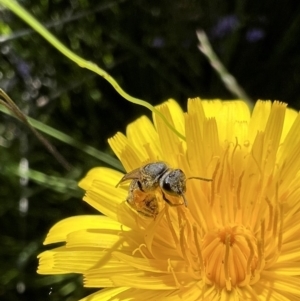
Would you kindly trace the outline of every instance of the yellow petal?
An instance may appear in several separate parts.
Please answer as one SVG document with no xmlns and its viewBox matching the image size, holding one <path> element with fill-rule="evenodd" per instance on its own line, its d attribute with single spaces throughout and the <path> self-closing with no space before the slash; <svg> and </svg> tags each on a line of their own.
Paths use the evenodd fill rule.
<svg viewBox="0 0 300 301">
<path fill-rule="evenodd" d="M 187 268 L 184 261 L 173 260 L 168 262 L 167 260 L 150 259 L 146 258 L 142 258 L 130 256 L 120 252 L 115 252 L 114 251 L 113 256 L 126 263 L 140 270 L 156 273 L 170 273 L 171 275 L 171 268 L 176 272 L 182 272 L 187 271 Z"/>
<path fill-rule="evenodd" d="M 162 160 L 167 162 L 172 166 L 177 167 L 177 160 L 178 154 L 183 153 L 185 148 L 185 144 L 174 132 L 170 130 L 162 119 L 158 116 L 154 114 L 153 118 L 155 126 L 159 136 L 159 141 L 161 146 L 162 152 Z M 162 105 L 157 107 L 157 108 L 165 117 L 173 127 L 183 135 L 185 135 L 184 130 L 184 119 L 182 111 L 178 105 L 173 100 L 169 100 L 168 102 Z"/>
<path fill-rule="evenodd" d="M 147 117 L 143 116 L 127 126 L 126 133 L 130 144 L 134 145 L 136 149 L 137 149 L 143 152 L 144 160 L 148 160 L 151 162 L 159 161 L 162 157 L 162 151 L 159 142 L 159 138 L 157 133 L 152 123 Z"/>
<path fill-rule="evenodd" d="M 288 295 L 292 295 L 296 296 L 297 294 L 299 297 L 299 278 L 297 277 L 291 277 L 287 276 L 283 277 L 279 277 L 273 272 L 264 271 L 262 274 L 262 278 L 263 277 L 259 282 L 265 284 L 263 285 L 270 288 L 268 289 L 274 290 L 281 294 L 283 296 Z"/>
<path fill-rule="evenodd" d="M 39 262 L 38 273 L 43 274 L 69 273 L 83 273 L 87 270 L 95 266 L 99 261 L 99 260 L 108 255 L 103 250 L 94 248 L 74 248 L 68 249 L 64 247 L 60 247 L 49 251 L 43 252 L 38 256 Z"/>
<path fill-rule="evenodd" d="M 187 288 L 182 288 L 179 290 L 174 291 L 169 294 L 164 300 L 165 301 L 183 301 L 181 300 L 187 301 L 204 300 L 215 301 L 219 301 L 220 296 L 219 293 L 214 286 L 207 286 L 200 281 L 198 282 L 197 282 L 193 285 Z"/>
<path fill-rule="evenodd" d="M 106 249 L 113 248 L 116 250 L 121 248 L 123 252 L 126 248 L 124 246 L 124 238 L 120 236 L 121 226 L 118 231 L 114 231 L 110 229 L 108 230 L 100 230 L 91 228 L 87 230 L 76 231 L 69 234 L 67 238 L 67 245 L 66 243 L 67 248 L 73 248 L 88 247 L 101 248 Z M 125 244 L 128 248 L 128 245 L 125 240 Z M 130 247 L 129 251 L 133 249 Z"/>
<path fill-rule="evenodd" d="M 70 233 L 75 232 L 80 230 L 91 229 L 114 230 L 119 231 L 127 227 L 123 228 L 121 224 L 108 218 L 105 216 L 96 215 L 92 216 L 76 216 L 64 219 L 54 225 L 50 230 L 44 242 L 45 245 L 48 244 L 66 241 L 67 237 Z"/>
<path fill-rule="evenodd" d="M 128 301 L 133 300 L 128 298 L 124 299 L 120 299 L 119 296 L 123 294 L 122 293 L 127 291 L 131 289 L 123 287 L 122 287 L 120 288 L 107 288 L 92 294 L 84 298 L 79 300 L 80 301 L 120 301 L 120 300 L 124 301 Z"/>
<path fill-rule="evenodd" d="M 286 110 L 285 117 L 282 134 L 281 141 L 282 142 L 286 137 L 293 125 L 295 121 L 299 114 L 298 112 L 292 109 L 288 108 Z"/>
<path fill-rule="evenodd" d="M 110 288 L 108 289 L 104 289 L 89 296 L 80 300 L 81 301 L 130 301 L 137 300 L 150 301 L 165 300 L 165 298 L 169 293 L 169 291 L 144 290 L 128 288 Z M 176 301 L 180 299 L 172 299 Z"/>
<path fill-rule="evenodd" d="M 111 169 L 105 168 L 93 168 L 87 175 L 79 184 L 79 186 L 87 190 L 86 194 L 83 199 L 93 207 L 104 214 L 108 216 L 114 220 L 118 220 L 119 211 L 124 210 L 123 206 L 128 194 L 128 188 L 122 187 L 116 187 L 122 177 L 122 174 Z"/>
<path fill-rule="evenodd" d="M 300 115 L 298 115 L 290 130 L 287 134 L 278 154 L 278 161 L 280 172 L 281 181 L 285 184 L 288 185 L 294 180 L 300 168 L 300 140 L 299 136 L 300 124 Z"/>
<path fill-rule="evenodd" d="M 248 140 L 248 128 L 250 120 L 250 112 L 248 107 L 246 103 L 242 101 L 215 101 L 211 104 L 209 101 L 204 101 L 203 104 L 204 110 L 207 117 L 214 117 L 216 120 L 218 128 L 219 136 L 221 143 L 228 142 L 235 142 L 237 138 L 239 143 L 243 144 L 245 140 Z"/>
<path fill-rule="evenodd" d="M 186 137 L 187 149 L 189 150 L 187 154 L 190 168 L 191 168 L 190 175 L 188 176 L 197 176 L 208 177 L 212 176 L 208 174 L 207 175 L 208 167 L 213 157 L 220 156 L 221 151 L 216 120 L 206 118 L 200 99 L 189 99 L 188 106 L 188 112 L 186 115 Z"/>
<path fill-rule="evenodd" d="M 257 132 L 260 132 L 264 130 L 270 114 L 272 102 L 270 101 L 264 101 L 258 100 L 255 105 L 252 114 L 251 119 L 249 125 L 249 139 L 252 144 L 257 134 Z"/>
<path fill-rule="evenodd" d="M 175 128 L 178 132 L 183 133 L 184 133 L 184 128 L 185 128 L 184 124 L 184 120 L 182 108 L 180 106 L 174 99 L 170 99 L 161 105 L 160 105 L 155 108 L 159 110 L 164 114 L 165 113 L 170 116 L 166 116 L 168 120 L 170 117 L 169 121 Z M 155 125 L 157 129 L 157 120 L 159 119 L 161 120 L 160 116 L 159 118 L 154 112 L 153 117 L 154 125 Z M 158 133 L 159 135 L 159 130 Z"/>
<path fill-rule="evenodd" d="M 138 149 L 133 145 L 130 143 L 126 136 L 125 136 L 121 133 L 117 133 L 116 135 L 109 139 L 108 138 L 108 142 L 110 146 L 116 155 L 122 163 L 124 167 L 127 172 L 137 168 L 142 165 L 142 163 L 146 160 L 145 155 L 144 155 L 142 150 Z"/>
<path fill-rule="evenodd" d="M 189 285 L 190 279 L 186 279 L 186 273 L 176 274 L 177 279 L 174 279 L 173 275 L 160 275 L 154 276 L 153 273 L 147 273 L 135 272 L 137 273 L 132 273 L 116 275 L 111 277 L 112 280 L 115 286 L 120 286 L 138 288 L 142 289 L 157 290 L 168 290 L 179 289 L 179 288 L 176 282 L 179 281 L 179 283 L 185 286 Z"/>
<path fill-rule="evenodd" d="M 214 118 L 219 115 L 223 108 L 223 101 L 219 99 L 206 100 L 202 99 L 201 100 L 201 101 L 204 111 L 206 118 Z"/>
<path fill-rule="evenodd" d="M 112 186 L 115 187 L 123 176 L 123 174 L 119 172 L 112 169 L 102 167 L 98 167 L 90 170 L 87 174 L 79 183 L 79 187 L 85 190 L 89 190 L 91 187 L 95 185 L 95 182 L 104 181 L 102 182 L 108 183 Z M 120 195 L 116 196 L 120 198 Z"/>
<path fill-rule="evenodd" d="M 273 265 L 269 270 L 268 268 L 268 272 L 271 272 L 275 274 L 278 278 L 282 278 L 286 276 L 298 276 L 300 273 L 300 263 L 299 261 L 299 265 L 295 265 L 295 263 L 288 263 L 284 262 L 286 263 L 277 263 Z"/>
<path fill-rule="evenodd" d="M 264 166 L 266 172 L 275 166 L 276 156 L 281 138 L 285 116 L 286 108 L 286 104 L 278 102 L 274 102 L 271 108 L 270 114 L 264 132 L 264 147 L 262 155 L 262 161 L 267 161 L 265 168 Z"/>
<path fill-rule="evenodd" d="M 276 301 L 296 301 L 298 300 L 298 296 L 295 296 L 287 292 L 283 293 L 283 294 L 277 291 L 268 285 L 266 284 L 269 283 L 264 280 L 266 279 L 262 279 L 257 283 L 255 284 L 254 288 L 259 294 L 258 300 L 261 301 L 269 300 Z"/>
</svg>

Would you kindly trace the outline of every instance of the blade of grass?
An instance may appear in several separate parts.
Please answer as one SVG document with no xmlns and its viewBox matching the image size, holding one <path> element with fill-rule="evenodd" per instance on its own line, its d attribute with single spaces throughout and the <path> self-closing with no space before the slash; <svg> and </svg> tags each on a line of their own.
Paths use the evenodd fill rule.
<svg viewBox="0 0 300 301">
<path fill-rule="evenodd" d="M 41 24 L 28 12 L 20 5 L 16 2 L 11 0 L 0 0 L 0 4 L 9 9 L 17 15 L 37 32 L 53 46 L 64 55 L 79 66 L 87 69 L 99 75 L 109 82 L 118 93 L 124 98 L 130 102 L 145 107 L 150 110 L 162 119 L 169 128 L 179 137 L 185 141 L 185 137 L 174 128 L 168 121 L 164 115 L 149 103 L 143 100 L 133 97 L 125 92 L 119 85 L 115 79 L 105 71 L 98 66 L 94 63 L 86 60 L 80 57 L 74 53 L 65 46 Z"/>
<path fill-rule="evenodd" d="M 207 36 L 204 31 L 200 30 L 196 32 L 199 42 L 200 42 L 199 49 L 206 57 L 209 61 L 211 66 L 215 69 L 218 75 L 219 75 L 225 86 L 233 95 L 240 99 L 244 100 L 251 106 L 253 102 L 243 89 L 237 82 L 235 78 L 230 74 L 216 54 L 213 50 Z"/>
<path fill-rule="evenodd" d="M 91 10 L 83 10 L 79 12 L 72 15 L 68 15 L 65 17 L 59 20 L 49 21 L 51 22 L 44 23 L 44 26 L 49 29 L 53 27 L 60 26 L 67 23 L 79 20 L 88 16 L 96 13 L 110 8 L 118 3 L 124 2 L 126 0 L 118 0 L 116 1 L 112 1 L 107 3 L 101 4 L 95 7 Z M 0 43 L 3 43 L 12 40 L 17 39 L 21 37 L 26 36 L 30 34 L 35 33 L 35 31 L 31 29 L 26 29 L 17 31 L 14 32 L 9 34 L 3 35 L 0 36 Z"/>
<path fill-rule="evenodd" d="M 77 181 L 72 179 L 53 176 L 48 175 L 39 171 L 34 170 L 30 169 L 26 171 L 26 173 L 20 171 L 20 169 L 16 164 L 12 164 L 3 167 L 1 171 L 2 174 L 13 174 L 21 177 L 25 176 L 31 180 L 39 184 L 44 188 L 48 188 L 54 191 L 65 194 L 69 194 L 73 196 L 78 196 L 82 195 L 78 186 Z"/>
<path fill-rule="evenodd" d="M 1 89 L 0 90 L 0 104 L 1 104 L 5 107 L 20 121 L 29 128 L 36 137 L 55 158 L 66 170 L 70 170 L 72 166 L 69 163 L 56 149 L 54 145 L 51 144 L 48 140 L 43 137 L 44 136 L 34 128 L 28 120 L 27 116 L 23 113 L 10 97 Z"/>
<path fill-rule="evenodd" d="M 40 122 L 32 118 L 28 117 L 27 118 L 31 125 L 38 130 L 50 136 L 71 146 L 76 148 L 93 157 L 96 158 L 112 167 L 113 167 L 121 171 L 124 171 L 119 161 L 111 156 L 92 147 L 79 142 L 70 136 Z M 6 114 L 14 117 L 10 111 L 5 107 L 0 105 L 0 111 Z"/>
</svg>

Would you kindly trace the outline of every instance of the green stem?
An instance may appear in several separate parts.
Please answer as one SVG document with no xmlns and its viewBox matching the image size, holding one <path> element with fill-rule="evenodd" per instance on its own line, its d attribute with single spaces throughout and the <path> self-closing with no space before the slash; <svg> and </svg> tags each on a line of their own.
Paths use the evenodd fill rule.
<svg viewBox="0 0 300 301">
<path fill-rule="evenodd" d="M 32 118 L 27 117 L 28 120 L 33 127 L 42 132 L 60 141 L 78 149 L 91 156 L 119 170 L 124 171 L 119 161 L 106 153 L 102 152 L 91 146 L 89 146 L 79 142 L 72 137 L 53 128 L 47 125 Z M 5 106 L 0 106 L 0 111 L 8 115 L 12 116 L 16 118 L 9 109 Z"/>
<path fill-rule="evenodd" d="M 87 69 L 99 75 L 109 82 L 118 93 L 124 98 L 130 102 L 145 107 L 150 110 L 154 113 L 158 115 L 173 132 L 179 137 L 185 141 L 185 137 L 174 128 L 168 121 L 165 116 L 161 113 L 154 107 L 146 101 L 133 97 L 126 93 L 119 85 L 113 77 L 112 77 L 105 71 L 99 67 L 94 63 L 86 60 L 80 57 L 71 51 L 65 46 L 43 26 L 28 12 L 21 6 L 15 1 L 9 0 L 0 0 L 0 4 L 14 12 L 18 16 L 29 25 L 61 53 L 79 66 Z"/>
</svg>

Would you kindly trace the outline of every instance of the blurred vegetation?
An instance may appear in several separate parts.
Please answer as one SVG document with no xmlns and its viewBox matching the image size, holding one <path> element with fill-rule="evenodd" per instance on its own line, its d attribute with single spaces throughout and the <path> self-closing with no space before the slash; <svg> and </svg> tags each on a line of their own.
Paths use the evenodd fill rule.
<svg viewBox="0 0 300 301">
<path fill-rule="evenodd" d="M 36 274 L 38 252 L 46 249 L 42 243 L 49 228 L 56 222 L 67 216 L 98 213 L 81 201 L 83 193 L 77 187 L 76 183 L 90 168 L 100 165 L 109 166 L 111 153 L 106 140 L 118 131 L 125 131 L 126 125 L 142 114 L 151 115 L 146 109 L 129 103 L 120 97 L 104 79 L 71 63 L 10 11 L 0 9 L 0 85 L 27 115 L 59 131 L 60 140 L 47 136 L 50 141 L 73 167 L 68 172 L 56 161 L 29 130 L 15 119 L 0 112 L 0 175 L 1 181 L 0 198 L 1 238 L 0 257 L 0 300 L 12 301 L 17 300 L 76 300 L 95 290 L 82 289 L 81 278 L 73 275 L 61 276 L 41 276 Z M 252 99 L 277 99 L 285 102 L 299 111 L 300 101 L 300 1 L 241 1 L 193 0 L 171 1 L 165 0 L 141 1 L 41 0 L 25 0 L 20 3 L 25 7 L 68 47 L 77 54 L 96 63 L 111 74 L 128 94 L 149 101 L 154 105 L 172 97 L 179 101 L 185 110 L 187 97 L 217 98 L 230 99 L 234 98 L 226 88 L 204 55 L 199 51 L 196 30 L 201 29 L 205 31 L 213 48 L 225 66 Z M 106 153 L 108 159 L 103 162 L 95 149 Z"/>
</svg>

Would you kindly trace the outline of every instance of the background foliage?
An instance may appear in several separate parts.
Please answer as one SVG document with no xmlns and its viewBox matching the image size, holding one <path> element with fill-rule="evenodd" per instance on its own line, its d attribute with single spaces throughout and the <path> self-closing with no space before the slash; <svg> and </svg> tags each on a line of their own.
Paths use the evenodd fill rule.
<svg viewBox="0 0 300 301">
<path fill-rule="evenodd" d="M 216 53 L 252 99 L 279 99 L 299 110 L 300 88 L 300 1 L 249 1 L 185 0 L 177 1 L 163 0 L 141 1 L 41 0 L 22 0 L 22 4 L 66 45 L 79 55 L 98 64 L 110 73 L 129 94 L 157 104 L 171 97 L 179 101 L 185 110 L 187 97 L 217 98 L 228 99 L 233 98 L 197 47 L 198 43 L 195 32 L 198 28 L 205 30 Z M 28 115 L 74 138 L 77 142 L 72 146 L 52 138 L 48 138 L 74 168 L 67 172 L 45 149 L 26 127 L 11 117 L 0 113 L 0 175 L 1 179 L 0 198 L 0 300 L 76 300 L 94 291 L 82 289 L 80 277 L 72 275 L 64 276 L 41 276 L 36 274 L 37 254 L 46 248 L 41 244 L 49 228 L 60 219 L 73 215 L 97 213 L 81 201 L 82 193 L 75 184 L 92 166 L 109 165 L 85 153 L 85 147 L 89 145 L 112 155 L 106 140 L 118 131 L 125 131 L 126 125 L 142 114 L 150 115 L 147 110 L 127 102 L 119 96 L 107 82 L 88 71 L 80 68 L 66 59 L 18 18 L 3 8 L 0 12 L 0 85 L 22 109 Z"/>
</svg>

